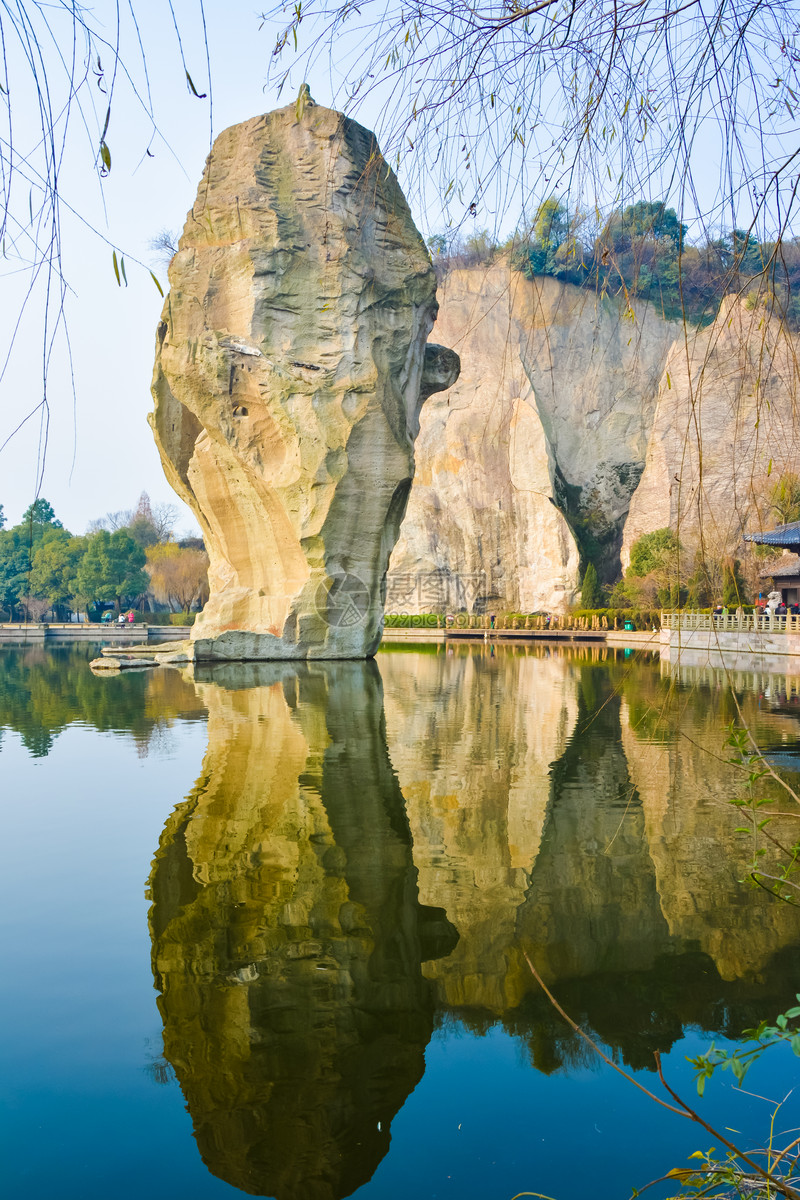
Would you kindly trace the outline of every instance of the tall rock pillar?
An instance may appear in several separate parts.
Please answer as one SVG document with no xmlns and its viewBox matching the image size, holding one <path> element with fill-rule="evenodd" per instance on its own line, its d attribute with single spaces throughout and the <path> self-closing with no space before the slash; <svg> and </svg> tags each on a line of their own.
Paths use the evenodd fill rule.
<svg viewBox="0 0 800 1200">
<path fill-rule="evenodd" d="M 414 472 L 414 446 L 423 400 L 454 382 L 460 369 L 457 354 L 426 342 L 437 314 L 435 279 L 427 252 L 404 198 L 371 133 L 341 115 L 312 104 L 284 108 L 228 129 L 216 140 L 169 273 L 170 287 L 158 329 L 151 423 L 168 480 L 198 517 L 210 556 L 210 599 L 192 631 L 195 659 L 364 658 L 379 643 L 386 568 L 400 528 Z"/>
</svg>

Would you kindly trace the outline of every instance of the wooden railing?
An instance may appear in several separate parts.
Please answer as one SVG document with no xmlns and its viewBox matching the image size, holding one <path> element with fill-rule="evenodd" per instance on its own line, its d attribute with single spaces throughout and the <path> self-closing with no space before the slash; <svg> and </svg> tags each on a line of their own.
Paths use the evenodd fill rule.
<svg viewBox="0 0 800 1200">
<path fill-rule="evenodd" d="M 719 632 L 753 632 L 781 634 L 786 633 L 800 633 L 800 616 L 791 614 L 781 615 L 736 614 L 732 613 L 720 615 L 705 614 L 692 612 L 672 612 L 662 611 L 661 616 L 661 628 L 685 632 L 705 630 Z"/>
</svg>

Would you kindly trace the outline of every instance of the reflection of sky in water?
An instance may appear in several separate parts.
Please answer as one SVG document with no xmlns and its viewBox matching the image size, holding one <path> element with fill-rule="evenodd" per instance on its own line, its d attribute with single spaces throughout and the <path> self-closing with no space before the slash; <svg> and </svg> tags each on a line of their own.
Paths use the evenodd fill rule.
<svg viewBox="0 0 800 1200">
<path fill-rule="evenodd" d="M 795 921 L 739 888 L 725 777 L 696 746 L 711 745 L 728 714 L 723 694 L 711 689 L 674 692 L 689 740 L 678 736 L 658 667 L 509 653 L 386 654 L 370 667 L 259 668 L 191 683 L 175 672 L 87 681 L 80 651 L 55 670 L 47 655 L 1 677 L 4 858 L 0 898 L 2 1029 L 9 1196 L 208 1196 L 240 1194 L 213 1173 L 283 1178 L 287 1195 L 322 1197 L 374 1170 L 358 1196 L 482 1198 L 530 1189 L 557 1197 L 618 1196 L 705 1146 L 703 1135 L 646 1105 L 624 1082 L 588 1061 L 533 986 L 518 949 L 528 947 L 569 1010 L 637 1068 L 669 1045 L 669 1075 L 691 1094 L 685 1053 L 694 1053 L 708 1030 L 733 1031 L 790 1003 L 798 984 Z M 714 1084 L 707 1108 L 740 1128 L 764 1107 Z M 795 726 L 788 716 L 763 712 L 754 693 L 746 702 L 776 748 Z M 753 1091 L 788 1090 L 795 1060 L 776 1061 Z M 151 952 L 159 974 L 165 1045 L 152 982 Z M 143 892 L 158 842 L 151 908 Z M 318 1182 L 303 1189 L 303 1163 Z"/>
<path fill-rule="evenodd" d="M 778 752 L 772 751 L 768 751 L 765 755 L 766 762 L 776 770 L 790 772 L 794 774 L 800 773 L 800 744 L 798 746 Z"/>
</svg>

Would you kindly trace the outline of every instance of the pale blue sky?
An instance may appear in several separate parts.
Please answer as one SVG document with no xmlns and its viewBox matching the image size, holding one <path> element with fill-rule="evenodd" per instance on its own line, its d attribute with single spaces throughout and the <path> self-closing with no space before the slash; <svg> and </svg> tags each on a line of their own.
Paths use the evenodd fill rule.
<svg viewBox="0 0 800 1200">
<path fill-rule="evenodd" d="M 51 361 L 49 382 L 50 414 L 49 445 L 42 491 L 68 528 L 82 533 L 88 521 L 109 511 L 133 506 L 143 488 L 154 501 L 177 501 L 164 477 L 147 422 L 155 331 L 163 301 L 146 271 L 127 261 L 128 288 L 117 287 L 110 248 L 64 209 L 65 273 L 71 288 L 67 309 L 74 366 L 76 401 L 73 405 L 64 340 L 60 339 Z M 61 178 L 62 197 L 127 254 L 151 263 L 148 241 L 164 227 L 179 231 L 193 201 L 209 146 L 209 101 L 193 98 L 187 89 L 169 9 L 159 0 L 137 3 L 156 113 L 171 152 L 156 138 L 153 159 L 144 157 L 150 129 L 123 83 L 119 83 L 107 136 L 113 166 L 101 189 L 91 166 L 95 147 L 75 119 Z M 275 90 L 264 92 L 267 63 L 274 40 L 249 2 L 211 0 L 207 12 L 212 63 L 214 132 L 277 106 Z M 41 397 L 41 287 L 24 319 L 0 392 L 0 443 Z M 8 522 L 16 522 L 34 494 L 41 423 L 35 418 L 0 453 L 0 498 Z M 0 261 L 0 334 L 4 349 L 15 324 L 29 277 L 11 257 Z M 175 7 L 183 37 L 187 65 L 199 92 L 208 88 L 197 4 L 177 0 Z M 35 142 L 34 107 L 30 93 L 19 103 L 15 111 L 17 147 Z M 28 218 L 29 184 L 17 178 L 17 210 Z M 93 12 L 107 16 L 109 36 L 113 36 L 113 3 L 100 0 Z M 94 81 L 88 90 L 101 112 L 106 104 Z M 311 81 L 314 94 L 325 103 L 325 80 Z M 190 511 L 182 508 L 181 529 L 194 524 Z M 153 265 L 166 289 L 166 268 Z"/>
<path fill-rule="evenodd" d="M 161 0 L 132 0 L 138 15 L 160 137 L 151 140 L 152 129 L 123 77 L 119 74 L 107 139 L 112 157 L 111 175 L 101 185 L 93 168 L 107 100 L 92 76 L 84 89 L 88 134 L 75 110 L 58 183 L 63 200 L 100 231 L 94 234 L 63 207 L 64 272 L 70 286 L 67 309 L 75 385 L 74 404 L 65 340 L 57 340 L 49 365 L 50 422 L 47 460 L 41 490 L 68 528 L 81 533 L 91 518 L 134 505 L 142 489 L 156 502 L 176 502 L 164 478 L 147 421 L 154 338 L 162 301 L 145 268 L 135 266 L 134 258 L 154 267 L 166 289 L 166 268 L 156 264 L 147 244 L 163 227 L 179 233 L 195 195 L 209 145 L 209 99 L 199 100 L 189 93 L 168 5 Z M 304 69 L 299 64 L 283 98 L 264 85 L 277 30 L 262 26 L 258 10 L 245 0 L 207 0 L 206 16 L 212 68 L 214 132 L 294 99 Z M 0 389 L 0 445 L 42 398 L 42 319 L 44 292 L 40 282 L 21 322 Z M 0 258 L 0 362 L 17 323 L 29 279 L 10 241 L 16 233 L 24 250 L 38 193 L 25 179 L 32 166 L 23 160 L 18 166 L 11 212 L 19 223 L 6 238 L 6 259 Z M 42 423 L 34 418 L 0 450 L 0 501 L 10 522 L 16 522 L 34 495 L 41 457 Z M 4 24 L 12 87 L 15 152 L 27 154 L 37 141 L 35 97 L 22 53 Z M 692 149 L 701 208 L 711 211 L 719 174 L 721 120 L 717 100 L 709 96 L 703 128 Z M 209 90 L 198 0 L 173 0 L 186 62 L 198 91 Z M 526 185 L 535 192 L 559 186 L 559 179 L 542 164 L 552 152 L 548 134 L 542 149 L 530 142 L 531 173 Z M 369 42 L 355 17 L 335 47 L 345 65 L 363 68 L 361 40 Z M 122 10 L 122 46 L 140 88 L 146 86 L 128 11 Z M 414 213 L 425 234 L 442 227 L 437 178 L 423 176 L 429 204 L 427 222 Z M 389 108 L 384 87 L 382 109 L 379 91 L 359 107 L 357 120 L 378 129 Z M 91 12 L 113 42 L 116 17 L 114 0 L 98 0 Z M 55 47 L 44 46 L 57 109 L 65 96 Z M 318 103 L 333 103 L 329 73 L 321 69 L 308 79 Z M 112 244 L 126 252 L 128 288 L 118 288 L 112 269 Z M 508 231 L 521 190 L 512 184 L 500 224 Z M 69 21 L 56 28 L 59 53 L 69 55 Z M 740 148 L 746 160 L 756 133 L 746 128 Z M 477 225 L 492 225 L 492 212 L 478 214 Z M 113 56 L 101 55 L 107 84 Z M 184 509 L 178 528 L 192 525 L 191 513 Z M 598 172 L 595 188 L 604 186 L 606 170 Z M 43 9 L 56 21 L 57 7 Z M 601 206 L 614 198 L 597 195 Z M 144 155 L 149 144 L 156 157 Z"/>
</svg>

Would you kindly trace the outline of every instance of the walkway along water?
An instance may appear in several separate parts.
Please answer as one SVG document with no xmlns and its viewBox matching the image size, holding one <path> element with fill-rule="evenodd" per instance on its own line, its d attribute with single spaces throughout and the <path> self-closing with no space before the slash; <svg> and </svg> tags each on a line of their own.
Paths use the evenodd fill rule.
<svg viewBox="0 0 800 1200">
<path fill-rule="evenodd" d="M 46 640 L 113 640 L 120 643 L 129 644 L 149 641 L 181 640 L 187 637 L 186 627 L 137 624 L 131 625 L 103 625 L 96 623 L 17 623 L 0 623 L 0 642 L 23 643 L 40 643 Z"/>
<path fill-rule="evenodd" d="M 657 649 L 667 661 L 687 651 L 714 652 L 729 655 L 777 656 L 781 658 L 800 656 L 800 617 L 789 614 L 785 616 L 751 614 L 714 616 L 702 613 L 661 611 L 660 630 L 644 631 L 591 628 L 557 628 L 553 629 L 458 627 L 444 629 L 420 627 L 404 628 L 385 628 L 383 638 L 384 642 L 444 642 L 465 640 L 494 642 L 523 641 L 590 641 L 630 647 Z"/>
</svg>

